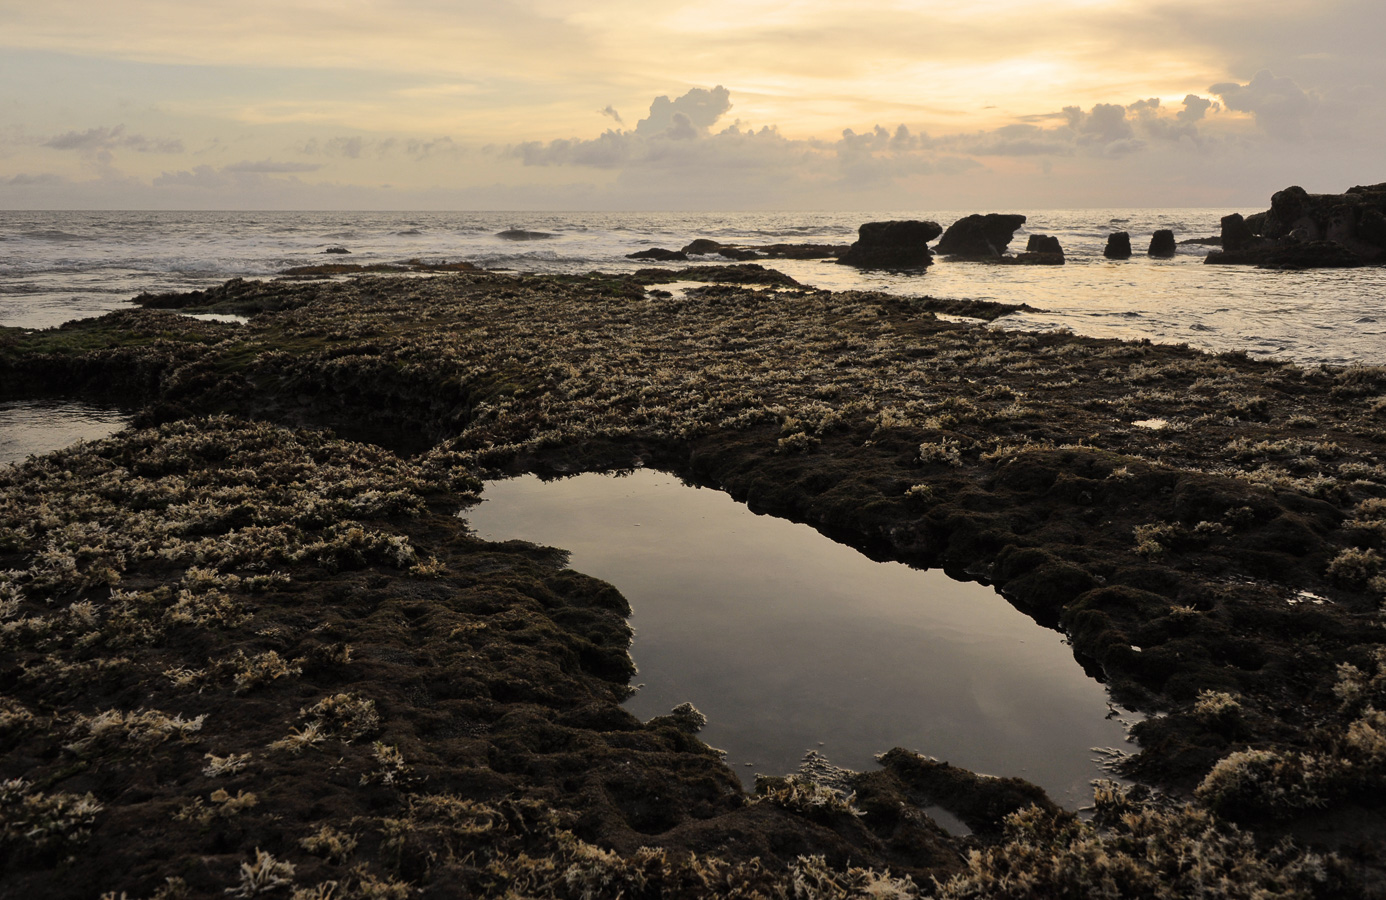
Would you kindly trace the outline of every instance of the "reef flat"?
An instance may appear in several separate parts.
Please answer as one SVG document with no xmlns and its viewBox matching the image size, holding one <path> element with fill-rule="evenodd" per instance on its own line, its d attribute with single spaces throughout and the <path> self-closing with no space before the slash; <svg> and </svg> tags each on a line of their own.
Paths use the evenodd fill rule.
<svg viewBox="0 0 1386 900">
<path fill-rule="evenodd" d="M 676 292 L 649 289 L 650 276 L 518 276 L 466 271 L 429 276 L 234 283 L 196 294 L 140 298 L 145 306 L 40 332 L 0 331 L 2 399 L 52 395 L 141 400 L 138 428 L 0 471 L 0 887 L 47 896 L 575 896 L 1193 896 L 1354 896 L 1378 885 L 1386 757 L 1386 656 L 1381 652 L 1386 532 L 1386 368 L 1314 369 L 1167 346 L 998 330 L 952 316 L 997 317 L 1004 309 L 864 293 L 720 283 Z M 1102 787 L 1090 823 L 1056 808 L 1032 784 L 973 775 L 900 748 L 866 774 L 810 765 L 799 775 L 764 780 L 749 799 L 716 753 L 696 739 L 700 715 L 687 707 L 642 724 L 618 706 L 630 689 L 628 606 L 614 588 L 566 569 L 560 550 L 479 541 L 457 516 L 487 473 L 556 473 L 650 465 L 726 490 L 760 510 L 803 520 L 872 554 L 988 579 L 1022 610 L 1067 632 L 1077 657 L 1124 702 L 1149 713 L 1124 772 L 1159 791 Z M 927 817 L 930 804 L 953 811 L 974 833 L 954 838 Z M 185 311 L 247 314 L 244 325 L 188 318 Z"/>
</svg>

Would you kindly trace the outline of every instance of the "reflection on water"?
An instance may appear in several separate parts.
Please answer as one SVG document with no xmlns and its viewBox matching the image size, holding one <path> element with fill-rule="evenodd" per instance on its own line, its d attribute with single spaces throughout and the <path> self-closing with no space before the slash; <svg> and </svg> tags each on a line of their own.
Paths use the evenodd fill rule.
<svg viewBox="0 0 1386 900">
<path fill-rule="evenodd" d="M 130 417 L 124 412 L 65 401 L 18 401 L 0 403 L 0 465 L 21 462 L 29 456 L 47 453 L 70 445 L 80 440 L 92 441 L 106 437 L 128 424 Z"/>
<path fill-rule="evenodd" d="M 1091 801 L 1090 780 L 1103 776 L 1091 748 L 1122 746 L 1125 726 L 1111 718 L 1105 689 L 1086 677 L 1058 633 L 1042 628 L 1007 604 L 993 589 L 893 563 L 877 563 L 801 524 L 754 514 L 721 492 L 689 487 L 663 472 L 639 471 L 624 478 L 591 474 L 545 483 L 533 476 L 489 483 L 482 504 L 464 513 L 481 536 L 497 540 L 519 538 L 571 550 L 571 567 L 613 583 L 631 601 L 636 636 L 632 650 L 642 686 L 626 707 L 645 720 L 689 700 L 710 719 L 700 737 L 728 753 L 728 760 L 749 784 L 753 773 L 782 774 L 794 771 L 806 750 L 817 749 L 837 765 L 869 770 L 875 754 L 900 745 L 979 772 L 1028 777 L 1071 808 Z"/>
</svg>

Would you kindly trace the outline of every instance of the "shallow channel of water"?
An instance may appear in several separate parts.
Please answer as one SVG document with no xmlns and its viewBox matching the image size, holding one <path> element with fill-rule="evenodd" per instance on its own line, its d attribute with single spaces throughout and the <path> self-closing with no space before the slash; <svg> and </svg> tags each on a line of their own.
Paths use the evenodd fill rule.
<svg viewBox="0 0 1386 900">
<path fill-rule="evenodd" d="M 55 401 L 22 401 L 0 402 L 0 465 L 22 462 L 30 455 L 39 455 L 66 447 L 80 440 L 94 441 L 104 438 L 126 426 L 131 418 L 128 413 L 118 410 L 92 406 L 83 402 Z"/>
<path fill-rule="evenodd" d="M 834 764 L 860 770 L 874 767 L 874 755 L 899 745 L 981 773 L 1022 776 L 1046 788 L 1054 799 L 1073 809 L 1091 802 L 1091 780 L 1105 776 L 1094 748 L 1124 748 L 1125 724 L 1111 714 L 1106 689 L 1085 675 L 1060 634 L 1037 625 L 988 586 L 952 580 L 942 572 L 874 561 L 802 524 L 754 514 L 722 492 L 688 486 L 664 473 L 642 469 L 624 477 L 592 474 L 545 482 L 532 475 L 486 484 L 483 503 L 463 513 L 481 537 L 498 540 L 518 538 L 570 550 L 572 568 L 613 583 L 632 603 L 638 690 L 625 706 L 644 720 L 689 700 L 710 719 L 700 737 L 727 752 L 728 761 L 749 785 L 754 775 L 795 772 L 806 750 L 819 750 Z"/>
</svg>

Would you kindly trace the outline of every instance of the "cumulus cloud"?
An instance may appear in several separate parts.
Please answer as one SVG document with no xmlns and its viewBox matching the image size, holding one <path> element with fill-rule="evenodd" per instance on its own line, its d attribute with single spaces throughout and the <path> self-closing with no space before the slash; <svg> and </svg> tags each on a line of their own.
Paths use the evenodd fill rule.
<svg viewBox="0 0 1386 900">
<path fill-rule="evenodd" d="M 1193 94 L 1187 94 L 1183 102 L 1183 109 L 1175 116 L 1179 122 L 1193 123 L 1203 120 L 1210 109 L 1217 105 L 1212 101 Z"/>
<path fill-rule="evenodd" d="M 1261 70 L 1245 86 L 1232 81 L 1211 85 L 1209 91 L 1219 96 L 1228 110 L 1252 113 L 1258 126 L 1271 137 L 1292 140 L 1303 138 L 1307 132 L 1307 122 L 1318 106 L 1318 97 L 1303 90 L 1290 77 L 1278 77 L 1268 70 Z"/>
<path fill-rule="evenodd" d="M 695 88 L 675 100 L 670 100 L 668 96 L 658 96 L 650 106 L 649 116 L 637 122 L 635 133 L 647 137 L 664 133 L 682 139 L 705 133 L 731 108 L 730 93 L 725 87 L 719 85 L 710 90 Z"/>
<path fill-rule="evenodd" d="M 667 178 L 674 173 L 687 184 L 703 179 L 791 178 L 804 187 L 852 190 L 885 189 L 931 175 L 956 174 L 987 167 L 986 159 L 1033 157 L 1041 169 L 1055 159 L 1078 156 L 1119 159 L 1160 146 L 1206 149 L 1206 140 L 1197 129 L 1210 111 L 1220 107 L 1214 101 L 1191 94 L 1168 106 L 1154 96 L 1123 104 L 1099 103 L 1088 109 L 1070 105 L 1060 112 L 973 133 L 935 137 L 902 124 L 889 128 L 879 124 L 867 131 L 844 129 L 836 140 L 788 138 L 773 127 L 749 128 L 738 122 L 717 131 L 718 119 L 731 109 L 730 93 L 720 87 L 711 91 L 696 89 L 673 101 L 661 96 L 652 103 L 650 115 L 630 130 L 609 129 L 594 138 L 528 142 L 507 147 L 500 154 L 529 166 L 566 166 L 613 171 L 622 183 Z"/>
<path fill-rule="evenodd" d="M 619 113 L 612 105 L 609 105 L 600 111 L 601 114 L 612 119 L 619 125 L 623 125 L 624 121 Z"/>
</svg>

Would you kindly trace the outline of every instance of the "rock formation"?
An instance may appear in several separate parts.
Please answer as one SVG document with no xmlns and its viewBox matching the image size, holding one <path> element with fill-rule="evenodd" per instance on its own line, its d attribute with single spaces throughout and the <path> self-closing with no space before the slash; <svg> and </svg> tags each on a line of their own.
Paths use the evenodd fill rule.
<svg viewBox="0 0 1386 900">
<path fill-rule="evenodd" d="M 713 255 L 736 261 L 746 261 L 760 259 L 828 259 L 840 257 L 847 249 L 846 245 L 781 243 L 768 245 L 749 245 L 745 246 L 724 244 L 710 239 L 698 238 L 679 250 L 672 250 L 656 247 L 628 254 L 627 259 L 666 261 L 688 261 L 690 256 L 706 256 Z"/>
<path fill-rule="evenodd" d="M 1354 187 L 1341 194 L 1311 194 L 1298 186 L 1291 186 L 1273 195 L 1269 211 L 1244 218 L 1234 214 L 1223 218 L 1223 251 L 1210 254 L 1204 262 L 1251 264 L 1275 268 L 1346 267 L 1370 264 L 1386 264 L 1386 183 Z"/>
<path fill-rule="evenodd" d="M 1057 237 L 1037 234 L 1029 235 L 1026 251 L 1016 257 L 1015 262 L 1021 264 L 1060 265 L 1065 264 L 1065 257 L 1060 243 Z"/>
<path fill-rule="evenodd" d="M 1162 229 L 1154 232 L 1148 251 L 1148 256 L 1159 258 L 1172 258 L 1176 253 L 1176 243 L 1173 230 Z"/>
<path fill-rule="evenodd" d="M 1104 256 L 1109 259 L 1130 259 L 1132 252 L 1129 232 L 1116 232 L 1109 236 L 1104 252 Z"/>
<path fill-rule="evenodd" d="M 926 244 L 943 233 L 937 222 L 906 220 L 864 223 L 859 227 L 858 240 L 838 259 L 839 263 L 864 268 L 923 268 L 932 264 L 932 254 Z"/>
<path fill-rule="evenodd" d="M 938 254 L 964 259 L 985 260 L 1000 260 L 1015 233 L 1026 221 L 1026 216 L 1015 214 L 993 214 L 971 214 L 951 225 L 936 247 Z"/>
</svg>

